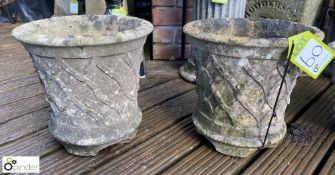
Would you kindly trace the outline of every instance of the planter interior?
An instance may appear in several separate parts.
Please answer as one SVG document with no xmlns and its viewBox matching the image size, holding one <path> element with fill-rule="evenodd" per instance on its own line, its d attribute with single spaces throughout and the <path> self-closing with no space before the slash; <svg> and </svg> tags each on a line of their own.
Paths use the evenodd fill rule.
<svg viewBox="0 0 335 175">
<path fill-rule="evenodd" d="M 153 30 L 151 23 L 137 18 L 129 17 L 105 16 L 69 16 L 65 17 L 57 17 L 33 22 L 22 25 L 13 30 L 12 35 L 23 44 L 30 54 L 37 72 L 45 89 L 52 111 L 49 123 L 49 130 L 54 137 L 61 142 L 69 153 L 84 156 L 94 156 L 102 149 L 110 145 L 128 140 L 134 137 L 141 120 L 142 115 L 137 103 L 137 92 L 139 88 L 139 69 L 142 58 L 143 46 L 147 36 Z"/>
<path fill-rule="evenodd" d="M 219 152 L 229 155 L 242 157 L 246 157 L 262 147 L 262 144 L 272 112 L 284 70 L 285 59 L 287 55 L 288 37 L 308 30 L 315 34 L 322 40 L 324 34 L 319 29 L 309 26 L 285 21 L 260 19 L 256 20 L 238 18 L 240 19 L 211 19 L 195 21 L 188 24 L 184 27 L 185 33 L 190 36 L 193 48 L 192 53 L 196 67 L 198 102 L 196 110 L 192 116 L 198 132 L 202 134 L 210 140 Z M 273 147 L 285 136 L 286 130 L 286 125 L 284 121 L 284 116 L 285 110 L 290 101 L 290 95 L 295 85 L 299 70 L 293 66 L 290 66 L 279 100 L 276 112 L 278 116 L 273 120 L 265 147 Z"/>
</svg>

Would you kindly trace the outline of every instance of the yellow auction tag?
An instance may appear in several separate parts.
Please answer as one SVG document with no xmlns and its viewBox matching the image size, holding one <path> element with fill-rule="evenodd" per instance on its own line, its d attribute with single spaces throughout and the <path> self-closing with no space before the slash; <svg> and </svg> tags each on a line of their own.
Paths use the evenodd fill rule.
<svg viewBox="0 0 335 175">
<path fill-rule="evenodd" d="M 217 3 L 223 4 L 227 4 L 228 2 L 228 0 L 212 0 L 212 2 Z"/>
<path fill-rule="evenodd" d="M 112 15 L 114 15 L 127 16 L 127 12 L 123 7 L 119 7 L 115 9 L 112 9 L 111 14 Z"/>
<path fill-rule="evenodd" d="M 70 14 L 79 14 L 79 4 L 78 0 L 70 0 Z"/>
<path fill-rule="evenodd" d="M 291 50 L 293 41 L 295 46 L 292 52 L 291 62 L 294 64 L 306 73 L 315 79 L 319 76 L 335 56 L 335 52 L 319 39 L 309 31 L 307 31 L 294 36 L 289 38 L 289 50 Z"/>
</svg>

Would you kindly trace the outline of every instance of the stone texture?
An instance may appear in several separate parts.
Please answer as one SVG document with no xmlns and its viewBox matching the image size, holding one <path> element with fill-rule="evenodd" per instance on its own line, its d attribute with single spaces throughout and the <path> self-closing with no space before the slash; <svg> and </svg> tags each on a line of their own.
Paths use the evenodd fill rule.
<svg viewBox="0 0 335 175">
<path fill-rule="evenodd" d="M 325 0 L 296 0 L 292 1 L 284 0 L 248 0 L 246 8 L 246 17 L 253 18 L 266 18 L 277 19 L 288 20 L 296 22 L 300 22 L 306 24 L 312 25 L 313 24 L 322 5 Z"/>
<path fill-rule="evenodd" d="M 67 16 L 48 19 L 25 24 L 14 29 L 12 33 L 16 39 L 20 40 L 32 57 L 35 68 L 45 89 L 52 111 L 49 123 L 49 130 L 53 136 L 63 144 L 68 152 L 76 155 L 87 156 L 94 156 L 102 149 L 108 146 L 119 142 L 123 142 L 134 137 L 141 120 L 142 115 L 137 102 L 137 92 L 139 88 L 139 69 L 142 57 L 143 47 L 147 36 L 152 30 L 152 25 L 148 22 L 137 18 L 129 17 L 105 16 Z"/>
<path fill-rule="evenodd" d="M 4 7 L 9 5 L 15 2 L 15 0 L 0 0 L 0 7 Z"/>
<path fill-rule="evenodd" d="M 185 63 L 181 68 L 180 66 L 179 72 L 180 76 L 185 80 L 189 82 L 194 83 L 196 80 L 195 68 L 195 64 L 193 60 L 194 59 L 189 59 L 187 63 Z"/>
<path fill-rule="evenodd" d="M 66 16 L 71 15 L 70 12 L 70 0 L 55 0 L 54 7 L 54 16 Z"/>
<path fill-rule="evenodd" d="M 327 45 L 332 49 L 335 50 L 335 41 L 332 42 Z"/>
<path fill-rule="evenodd" d="M 316 28 L 285 21 L 271 20 L 253 20 L 238 18 L 240 19 L 210 19 L 192 22 L 188 24 L 184 27 L 184 32 L 190 36 L 192 47 L 192 58 L 194 58 L 196 67 L 198 102 L 196 110 L 193 115 L 193 120 L 198 132 L 210 140 L 218 151 L 224 154 L 233 156 L 246 157 L 257 150 L 261 148 L 270 118 L 271 118 L 273 106 L 279 89 L 286 61 L 288 43 L 287 38 L 298 33 L 308 30 L 316 34 L 321 39 L 324 37 L 322 31 Z M 286 108 L 290 101 L 290 96 L 296 82 L 299 71 L 295 66 L 291 65 L 288 72 L 279 100 L 277 111 L 277 117 L 273 120 L 265 147 L 273 147 L 285 136 L 286 130 L 286 125 L 284 121 L 284 115 Z"/>
<path fill-rule="evenodd" d="M 194 0 L 193 5 L 193 20 L 205 19 L 212 18 L 222 18 L 226 17 L 233 18 L 243 18 L 245 14 L 245 12 L 246 0 L 237 0 L 229 1 L 229 3 L 224 5 L 216 3 L 211 2 L 211 0 Z M 195 73 L 194 61 L 191 56 L 189 61 L 184 65 L 181 67 L 180 71 L 179 71 L 182 78 L 189 82 L 191 82 L 195 83 L 196 76 Z"/>
<path fill-rule="evenodd" d="M 85 0 L 85 10 L 86 14 L 93 15 L 100 15 L 104 14 L 104 12 L 106 9 L 106 5 L 105 0 Z"/>
</svg>

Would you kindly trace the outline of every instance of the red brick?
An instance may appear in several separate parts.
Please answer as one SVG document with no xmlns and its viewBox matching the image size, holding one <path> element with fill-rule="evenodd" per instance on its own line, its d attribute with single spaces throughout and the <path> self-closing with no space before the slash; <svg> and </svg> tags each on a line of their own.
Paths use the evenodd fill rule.
<svg viewBox="0 0 335 175">
<path fill-rule="evenodd" d="M 155 26 L 155 27 L 153 33 L 153 42 L 156 43 L 174 43 L 175 41 L 175 31 L 177 30 L 176 27 L 157 26 Z"/>
<path fill-rule="evenodd" d="M 153 47 L 153 59 L 159 59 L 172 60 L 179 59 L 181 56 L 181 45 L 162 44 L 161 44 L 154 44 Z"/>
<path fill-rule="evenodd" d="M 152 20 L 154 25 L 182 25 L 182 8 L 177 8 L 159 7 L 154 7 L 152 10 Z"/>
<path fill-rule="evenodd" d="M 183 0 L 175 0 L 177 1 L 176 4 L 177 7 L 183 7 Z"/>
<path fill-rule="evenodd" d="M 176 28 L 175 33 L 175 43 L 176 43 L 180 44 L 182 40 L 182 27 L 174 27 Z"/>
<path fill-rule="evenodd" d="M 166 7 L 174 6 L 175 5 L 175 1 L 177 0 L 152 0 L 152 6 L 155 7 L 157 6 Z"/>
<path fill-rule="evenodd" d="M 187 0 L 186 5 L 187 3 L 187 8 L 193 8 L 193 0 Z"/>
<path fill-rule="evenodd" d="M 190 40 L 188 35 L 185 35 L 185 43 L 188 44 L 190 43 Z"/>
<path fill-rule="evenodd" d="M 193 16 L 193 9 L 192 8 L 188 8 L 187 10 L 186 8 L 186 23 L 193 21 L 192 14 Z"/>
<path fill-rule="evenodd" d="M 185 50 L 184 53 L 185 51 L 184 55 L 184 59 L 190 59 L 191 57 L 191 45 L 190 44 L 186 44 L 185 46 Z"/>
</svg>

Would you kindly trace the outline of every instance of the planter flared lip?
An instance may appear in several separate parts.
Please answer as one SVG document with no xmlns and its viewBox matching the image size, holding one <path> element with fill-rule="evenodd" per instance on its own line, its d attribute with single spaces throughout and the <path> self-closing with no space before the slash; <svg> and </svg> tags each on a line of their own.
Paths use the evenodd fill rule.
<svg viewBox="0 0 335 175">
<path fill-rule="evenodd" d="M 75 47 L 88 46 L 109 45 L 131 41 L 143 38 L 149 35 L 153 30 L 153 25 L 149 22 L 145 20 L 139 18 L 127 16 L 103 15 L 76 15 L 74 16 L 70 16 L 54 17 L 46 19 L 39 20 L 27 23 L 19 26 L 12 30 L 12 34 L 16 40 L 26 44 L 55 47 Z M 127 30 L 120 32 L 116 32 L 112 34 L 104 34 L 82 35 L 68 35 L 62 36 L 41 34 L 37 33 L 31 33 L 35 25 L 39 25 L 45 22 L 57 22 L 57 20 L 81 20 L 81 18 L 93 18 L 97 19 L 102 18 L 117 18 L 117 20 L 124 18 L 126 20 L 140 20 L 140 25 L 133 29 Z"/>
<path fill-rule="evenodd" d="M 204 41 L 220 44 L 233 45 L 237 46 L 254 47 L 265 47 L 288 48 L 288 38 L 266 38 L 258 37 L 260 38 L 247 37 L 232 35 L 221 35 L 204 31 L 193 26 L 197 23 L 199 23 L 204 20 L 198 20 L 186 24 L 183 28 L 183 31 L 192 38 Z M 237 18 L 229 18 L 213 19 L 210 20 L 225 20 L 228 22 L 235 20 L 249 20 L 250 22 L 255 21 L 285 22 L 289 22 L 284 20 L 272 19 L 265 19 L 261 18 L 257 19 Z M 315 31 L 314 35 L 316 35 L 321 41 L 324 37 L 324 33 L 316 27 L 299 23 L 293 22 L 289 23 L 297 25 L 303 25 Z"/>
<path fill-rule="evenodd" d="M 335 41 L 328 43 L 328 45 L 331 49 L 335 50 Z"/>
</svg>

